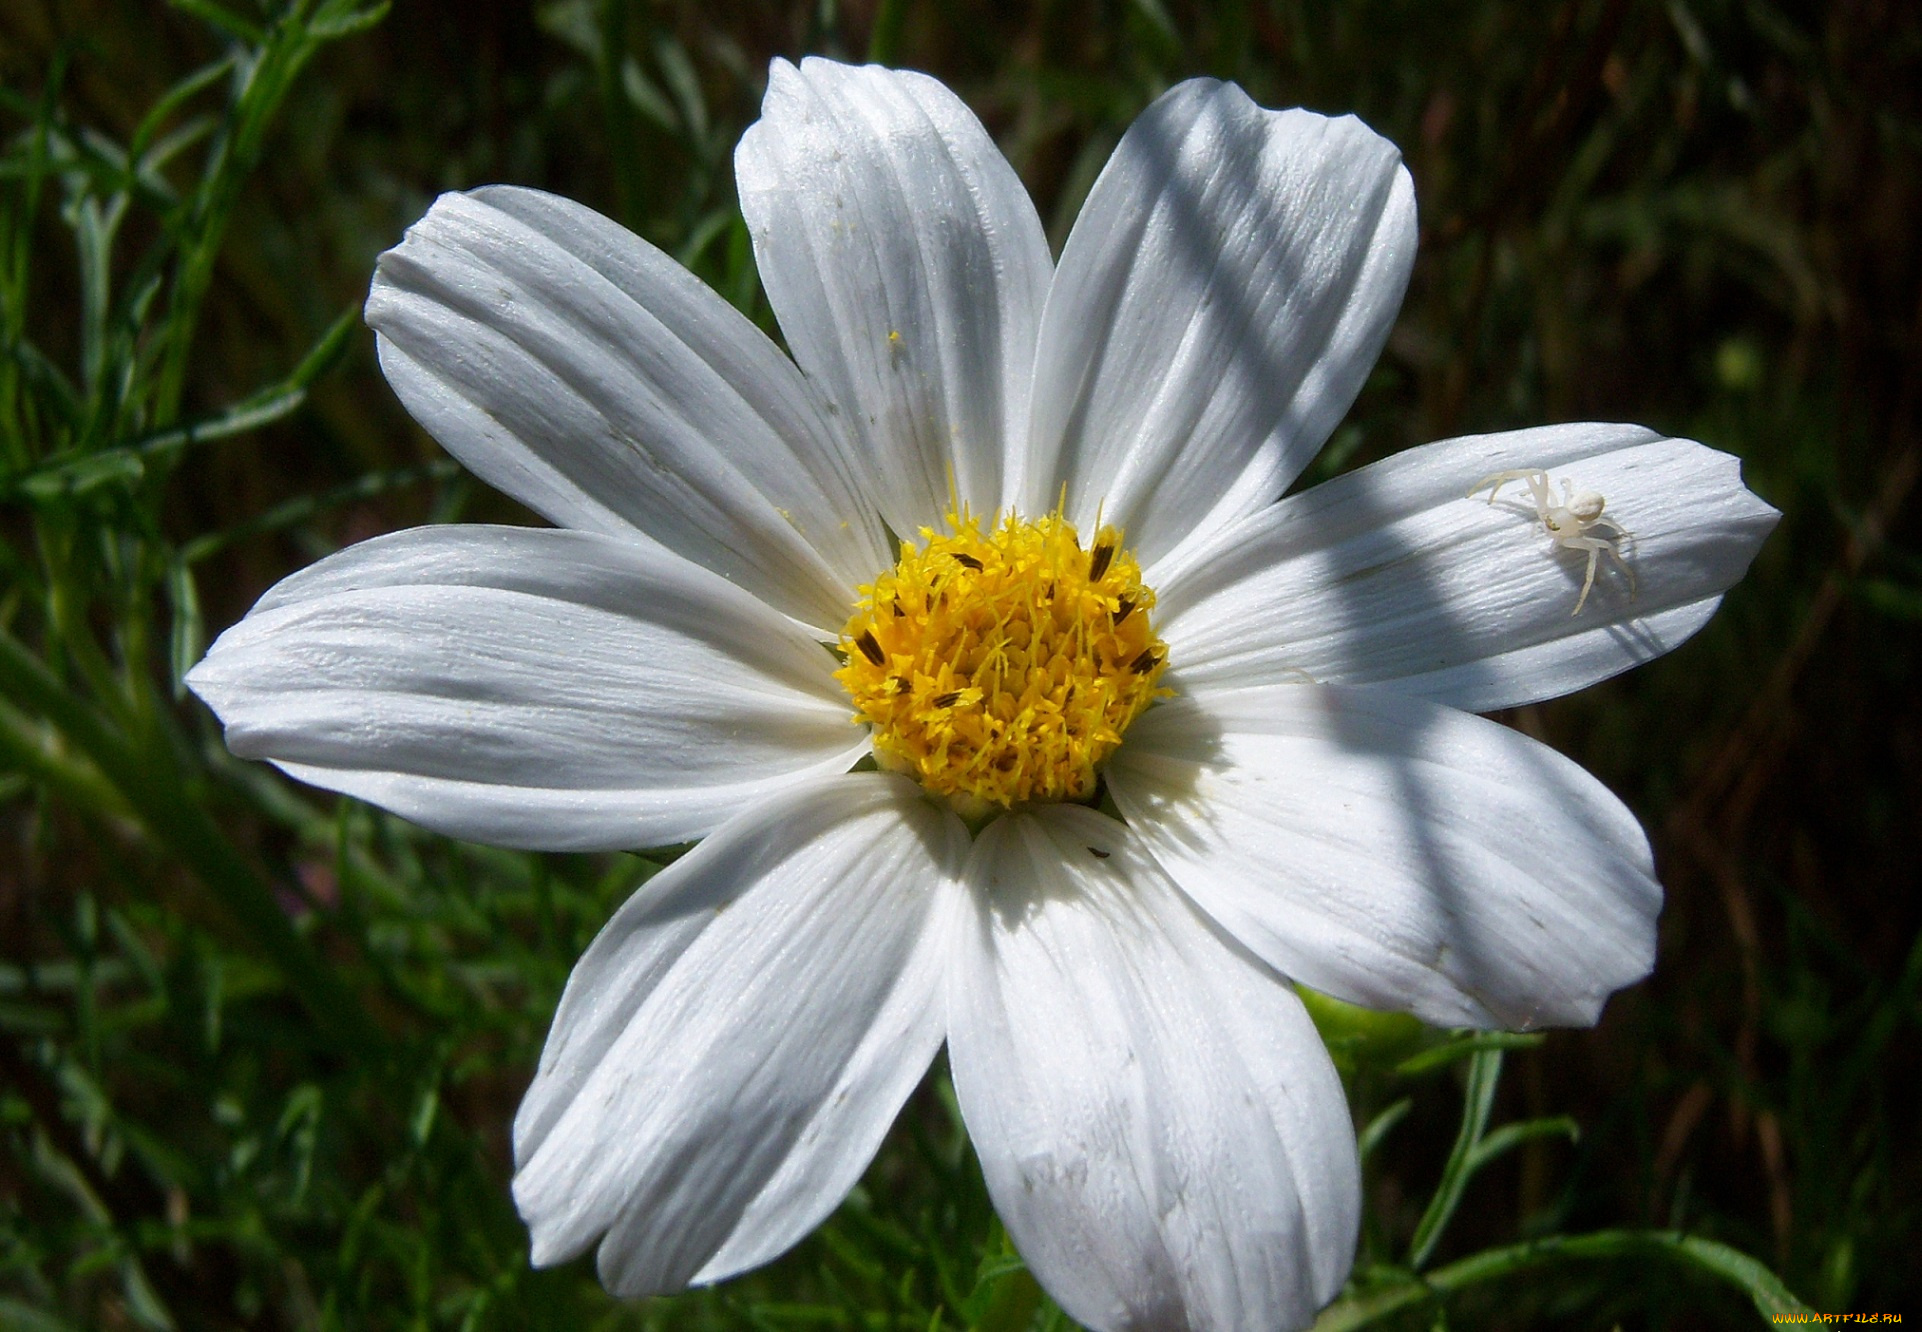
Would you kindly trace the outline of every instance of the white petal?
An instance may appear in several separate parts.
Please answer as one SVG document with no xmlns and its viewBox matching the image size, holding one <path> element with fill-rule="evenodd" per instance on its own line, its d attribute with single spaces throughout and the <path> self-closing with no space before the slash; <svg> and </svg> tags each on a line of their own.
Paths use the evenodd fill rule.
<svg viewBox="0 0 1922 1332">
<path fill-rule="evenodd" d="M 651 546 L 580 533 L 526 528 L 461 526 L 415 529 L 361 543 L 284 580 L 215 644 L 187 681 L 225 722 L 228 746 L 240 757 L 271 759 L 299 779 L 371 801 L 437 831 L 478 841 L 543 849 L 602 849 L 656 845 L 704 835 L 749 801 L 808 777 L 844 772 L 866 749 L 826 651 L 792 623 L 723 579 Z"/>
<path fill-rule="evenodd" d="M 1065 482 L 1071 518 L 1088 531 L 1096 516 L 1122 527 L 1146 568 L 1194 532 L 1202 535 L 1276 498 L 1319 448 L 1361 387 L 1399 308 L 1417 243 L 1412 185 L 1395 147 L 1352 117 L 1331 119 L 1302 110 L 1265 112 L 1232 84 L 1193 79 L 1164 95 L 1134 123 L 1097 181 L 1068 240 L 1045 312 L 1036 360 L 1031 471 L 1021 505 L 1029 512 L 1051 508 Z"/>
<path fill-rule="evenodd" d="M 925 75 L 807 59 L 799 67 L 774 61 L 760 120 L 745 133 L 736 154 L 737 181 L 763 284 L 797 361 L 823 390 L 859 449 L 888 521 L 904 538 L 941 517 L 954 497 L 987 516 L 1001 504 L 1005 459 L 1025 457 L 1025 427 L 1035 335 L 1053 264 L 1038 217 L 1019 180 L 971 111 L 941 84 Z"/>
<path fill-rule="evenodd" d="M 1608 994 L 1645 976 L 1653 964 L 1660 893 L 1645 835 L 1631 813 L 1593 777 L 1549 748 L 1486 719 L 1381 689 L 1278 685 L 1171 700 L 1137 721 L 1107 772 L 1118 807 L 1183 890 L 1255 953 L 1295 980 L 1358 1005 L 1408 1011 L 1434 1025 L 1521 1028 L 1592 1024 Z"/>
<path fill-rule="evenodd" d="M 1339 1289 L 1352 1259 L 1360 1209 L 1355 1140 L 1343 1092 L 1325 1051 L 1293 990 L 1200 918 L 1122 825 L 1088 809 L 1059 806 L 995 822 L 980 835 L 968 869 L 976 914 L 960 931 L 949 1003 L 950 1049 L 956 1092 L 997 1210 L 1035 1276 L 1069 1314 L 1091 1328 L 1285 1329 L 1303 1327 Z"/>
<path fill-rule="evenodd" d="M 1690 441 L 1664 439 L 1640 427 L 1584 423 L 1449 440 L 1407 451 L 1292 497 L 1222 533 L 1162 576 L 1156 622 L 1180 674 L 1170 685 L 1192 691 L 1306 677 L 1330 683 L 1376 683 L 1480 712 L 1570 693 L 1672 649 L 1700 628 L 1744 570 L 1780 514 L 1742 487 L 1738 460 Z M 1559 500 L 1562 479 L 1606 498 L 1605 514 L 1633 534 L 1619 543 L 1634 582 L 1603 555 L 1589 599 L 1575 615 L 1588 555 L 1559 547 L 1547 536 L 1525 485 L 1510 482 L 1494 505 L 1466 491 L 1492 472 L 1545 468 Z"/>
<path fill-rule="evenodd" d="M 515 1129 L 515 1200 L 532 1233 L 535 1264 L 562 1262 L 600 1239 L 599 1266 L 609 1290 L 630 1297 L 718 1279 L 777 1256 L 823 1219 L 856 1181 L 942 1041 L 951 891 L 967 842 L 959 821 L 934 810 L 904 778 L 858 773 L 750 810 L 652 880 L 617 913 L 576 966 Z"/>
<path fill-rule="evenodd" d="M 378 266 L 365 315 L 379 334 L 382 368 L 412 414 L 473 472 L 560 525 L 624 537 L 637 531 L 743 585 L 782 611 L 820 628 L 839 629 L 856 587 L 891 562 L 877 516 L 798 370 L 757 328 L 670 258 L 606 218 L 568 200 L 526 189 L 493 187 L 443 196 Z"/>
</svg>

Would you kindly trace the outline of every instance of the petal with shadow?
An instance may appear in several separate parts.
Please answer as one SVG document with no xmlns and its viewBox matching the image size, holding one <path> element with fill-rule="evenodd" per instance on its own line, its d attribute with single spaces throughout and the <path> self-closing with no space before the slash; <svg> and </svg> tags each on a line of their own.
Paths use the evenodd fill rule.
<svg viewBox="0 0 1922 1332">
<path fill-rule="evenodd" d="M 1179 546 L 1274 500 L 1312 458 L 1354 398 L 1380 351 L 1404 292 L 1417 241 L 1412 183 L 1395 147 L 1353 117 L 1329 118 L 1304 110 L 1264 111 L 1233 85 L 1197 78 L 1166 93 L 1132 124 L 1090 193 L 1064 248 L 1042 323 L 1036 356 L 1031 469 L 1010 500 L 1025 512 L 1046 512 L 1066 485 L 1069 517 L 1086 533 L 1097 518 L 1122 528 L 1152 580 L 1154 564 Z"/>
<path fill-rule="evenodd" d="M 1107 769 L 1108 785 L 1123 815 L 1182 889 L 1245 946 L 1290 978 L 1353 1004 L 1410 1012 L 1432 1025 L 1513 1028 L 1593 1024 L 1609 994 L 1644 977 L 1653 966 L 1661 894 L 1646 836 L 1631 812 L 1587 772 L 1549 748 L 1490 720 L 1384 689 L 1293 684 L 1216 691 L 1161 703 L 1137 721 Z"/>
<path fill-rule="evenodd" d="M 608 219 L 576 203 L 537 191 L 499 186 L 442 196 L 399 246 L 382 255 L 367 303 L 366 320 L 378 333 L 382 369 L 412 415 L 473 473 L 561 526 L 654 541 L 735 581 L 784 612 L 819 629 L 838 630 L 856 587 L 891 562 L 877 509 L 797 367 L 747 319 L 669 257 Z"/>
<path fill-rule="evenodd" d="M 1581 423 L 1461 438 L 1409 450 L 1291 497 L 1223 532 L 1163 573 L 1155 619 L 1179 672 L 1170 685 L 1193 692 L 1288 680 L 1378 684 L 1476 712 L 1569 694 L 1671 650 L 1703 626 L 1781 515 L 1742 486 L 1739 460 L 1689 440 L 1668 439 L 1636 426 Z M 1510 481 L 1493 504 L 1467 490 L 1491 474 L 1527 467 L 1546 470 L 1559 503 L 1562 481 L 1605 497 L 1605 514 L 1630 533 L 1618 539 L 1626 570 L 1603 555 L 1590 597 L 1575 615 L 1588 559 L 1586 552 L 1560 547 L 1546 534 L 1526 485 Z"/>
<path fill-rule="evenodd" d="M 1037 1279 L 1073 1318 L 1091 1328 L 1301 1329 L 1339 1289 L 1351 1262 L 1358 1224 L 1359 1186 L 1354 1134 L 1343 1091 L 1318 1035 L 1293 990 L 1195 910 L 1123 824 L 1081 806 L 1057 805 L 995 821 L 978 836 L 968 870 L 974 909 L 958 930 L 949 1004 L 950 1054 L 957 1096 L 998 1213 Z"/>
<path fill-rule="evenodd" d="M 515 1122 L 515 1200 L 532 1233 L 535 1264 L 562 1263 L 598 1241 L 601 1279 L 617 1295 L 636 1296 L 714 1281 L 772 1259 L 823 1220 L 852 1187 L 939 1047 L 944 1033 L 943 988 L 956 883 L 967 841 L 959 820 L 935 810 L 905 778 L 854 773 L 752 808 L 644 885 L 604 928 L 571 975 L 537 1074 Z"/>
<path fill-rule="evenodd" d="M 282 581 L 214 644 L 187 682 L 224 721 L 228 747 L 239 757 L 268 759 L 303 781 L 364 799 L 447 835 L 501 845 L 554 850 L 620 849 L 704 836 L 749 802 L 808 779 L 844 772 L 868 749 L 864 730 L 853 725 L 828 652 L 799 627 L 724 579 L 652 546 L 579 532 L 513 527 L 451 526 L 414 529 L 360 543 Z"/>
<path fill-rule="evenodd" d="M 761 119 L 747 130 L 736 153 L 737 181 L 763 284 L 796 359 L 824 394 L 874 482 L 885 518 L 903 538 L 938 520 L 954 499 L 990 515 L 1001 501 L 1004 470 L 1025 455 L 1025 431 L 1035 335 L 1053 267 L 1042 228 L 1023 186 L 973 113 L 952 92 L 924 74 L 809 60 L 773 62 Z"/>
</svg>

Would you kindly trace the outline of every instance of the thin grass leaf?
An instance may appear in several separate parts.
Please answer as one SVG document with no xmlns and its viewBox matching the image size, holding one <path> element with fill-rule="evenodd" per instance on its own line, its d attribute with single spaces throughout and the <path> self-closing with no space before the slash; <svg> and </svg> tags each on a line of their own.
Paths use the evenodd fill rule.
<svg viewBox="0 0 1922 1332">
<path fill-rule="evenodd" d="M 1553 1116 L 1503 1125 L 1485 1136 L 1475 1147 L 1471 1154 L 1468 1170 L 1470 1175 L 1514 1148 L 1533 1140 L 1544 1138 L 1563 1138 L 1571 1142 L 1580 1141 L 1580 1129 L 1575 1120 L 1567 1116 Z"/>
<path fill-rule="evenodd" d="M 980 1312 L 970 1324 L 974 1332 L 1022 1332 L 1031 1327 L 1046 1298 L 1038 1283 L 1025 1266 L 999 1272 L 991 1279 L 983 1279 Z"/>
<path fill-rule="evenodd" d="M 1538 1033 L 1482 1032 L 1457 1038 L 1407 1058 L 1396 1065 L 1394 1071 L 1400 1077 L 1416 1077 L 1428 1074 L 1475 1055 L 1492 1051 L 1522 1050 L 1538 1048 L 1546 1038 Z"/>
<path fill-rule="evenodd" d="M 1499 1082 L 1504 1052 L 1499 1048 L 1478 1050 L 1471 1058 L 1461 1126 L 1436 1189 L 1411 1241 L 1407 1265 L 1418 1272 L 1426 1264 L 1456 1209 L 1476 1167 L 1476 1153 L 1480 1147 Z"/>
<path fill-rule="evenodd" d="M 1179 59 L 1183 46 L 1181 36 L 1173 20 L 1159 0 L 1130 0 L 1130 7 L 1141 20 L 1141 26 L 1149 34 L 1163 60 Z"/>
<path fill-rule="evenodd" d="M 307 26 L 308 34 L 317 41 L 331 43 L 372 29 L 384 21 L 391 9 L 390 0 L 381 0 L 364 8 L 356 8 L 357 0 L 325 5 Z"/>
<path fill-rule="evenodd" d="M 1647 1258 L 1664 1259 L 1734 1287 L 1747 1297 L 1765 1325 L 1794 1321 L 1816 1324 L 1824 1321 L 1761 1262 L 1727 1245 L 1679 1232 L 1614 1230 L 1576 1236 L 1558 1236 L 1484 1251 L 1432 1271 L 1419 1281 L 1408 1281 L 1339 1301 L 1324 1311 L 1311 1332 L 1355 1332 L 1409 1308 L 1440 1300 L 1474 1286 L 1574 1261 Z"/>
<path fill-rule="evenodd" d="M 158 100 L 142 119 L 128 143 L 127 155 L 131 162 L 142 163 L 148 158 L 150 148 L 157 140 L 166 122 L 188 101 L 215 83 L 231 74 L 234 68 L 234 59 L 230 54 L 202 67 L 179 81 Z"/>
<path fill-rule="evenodd" d="M 631 55 L 623 59 L 621 67 L 621 86 L 628 99 L 639 112 L 659 128 L 670 133 L 679 133 L 682 127 L 673 105 L 664 92 L 646 76 L 638 61 Z"/>
<path fill-rule="evenodd" d="M 287 378 L 218 413 L 183 426 L 158 431 L 118 447 L 81 456 L 57 459 L 27 474 L 0 481 L 0 499 L 17 492 L 42 501 L 80 496 L 107 484 L 134 484 L 144 479 L 151 465 L 166 471 L 186 448 L 224 439 L 269 425 L 294 413 L 305 401 L 309 386 L 338 362 L 356 333 L 358 310 L 343 312 Z"/>
<path fill-rule="evenodd" d="M 620 216 L 632 226 L 638 219 L 644 191 L 638 145 L 634 138 L 629 94 L 624 86 L 623 70 L 627 57 L 629 0 L 598 0 L 598 46 L 600 54 L 597 69 L 601 105 L 614 172 Z"/>
<path fill-rule="evenodd" d="M 295 526 L 340 506 L 362 501 L 396 489 L 425 482 L 455 480 L 464 474 L 458 463 L 444 458 L 428 465 L 366 474 L 352 482 L 315 495 L 296 497 L 230 528 L 198 537 L 183 547 L 180 556 L 182 564 L 193 565 L 241 540 Z"/>
<path fill-rule="evenodd" d="M 81 317 L 80 335 L 81 386 L 96 417 L 105 410 L 102 401 L 104 382 L 109 378 L 108 323 L 112 293 L 112 252 L 117 231 L 126 214 L 128 199 L 122 193 L 105 201 L 85 194 L 72 200 L 64 214 L 74 234 L 81 284 Z"/>
<path fill-rule="evenodd" d="M 709 135 L 710 117 L 700 79 L 684 46 L 670 34 L 662 34 L 654 44 L 655 59 L 678 108 L 688 143 L 701 155 Z"/>
<path fill-rule="evenodd" d="M 260 26 L 244 18 L 212 0 L 167 0 L 171 6 L 197 18 L 238 41 L 250 45 L 260 45 L 264 39 L 264 33 Z"/>
<path fill-rule="evenodd" d="M 83 404 L 80 394 L 61 368 L 30 342 L 23 338 L 9 342 L 5 350 L 7 358 L 19 369 L 26 384 L 37 392 L 40 405 L 49 410 L 61 422 L 71 428 L 79 427 L 83 410 Z"/>
<path fill-rule="evenodd" d="M 893 65 L 897 61 L 908 8 L 908 0 L 880 0 L 871 29 L 866 58 L 870 64 Z"/>
<path fill-rule="evenodd" d="M 1872 578 L 1859 581 L 1853 588 L 1855 595 L 1865 604 L 1881 615 L 1891 619 L 1907 621 L 1922 621 L 1922 590 L 1889 579 Z"/>
<path fill-rule="evenodd" d="M 737 206 L 724 206 L 712 210 L 698 221 L 675 252 L 676 261 L 691 269 L 698 265 L 703 254 L 715 241 L 724 236 L 741 216 Z"/>
<path fill-rule="evenodd" d="M 155 433 L 126 447 L 132 455 L 152 458 L 158 455 L 169 455 L 192 445 L 209 443 L 258 429 L 290 416 L 306 401 L 307 391 L 305 384 L 289 386 L 284 384 L 264 390 L 221 412 L 177 428 Z"/>
<path fill-rule="evenodd" d="M 152 200 L 171 202 L 178 200 L 177 192 L 161 173 L 162 169 L 182 152 L 212 135 L 218 127 L 218 119 L 210 114 L 190 118 L 174 129 L 162 135 L 136 160 L 137 180 Z"/>
<path fill-rule="evenodd" d="M 0 1296 L 0 1327 L 5 1327 L 11 1332 L 80 1332 L 75 1325 L 58 1318 L 45 1310 L 11 1297 Z"/>
<path fill-rule="evenodd" d="M 78 498 L 107 485 L 130 485 L 144 478 L 146 471 L 144 462 L 130 451 L 119 450 L 57 461 L 12 482 L 10 488 L 16 493 L 41 502 Z"/>
<path fill-rule="evenodd" d="M 184 699 L 186 692 L 185 676 L 204 654 L 206 645 L 203 615 L 191 566 L 182 558 L 176 561 L 168 571 L 167 588 L 171 614 L 170 641 L 170 661 L 173 695 L 176 700 Z"/>
<path fill-rule="evenodd" d="M 294 929 L 268 886 L 236 851 L 177 778 L 155 771 L 155 754 L 136 748 L 84 702 L 77 698 L 11 635 L 0 631 L 0 685 L 17 706 L 43 716 L 88 757 L 138 815 L 155 841 L 164 845 L 205 884 L 280 971 L 314 1019 L 317 1030 L 341 1048 L 365 1057 L 385 1044 L 359 1004 L 333 971 Z"/>
<path fill-rule="evenodd" d="M 1407 1116 L 1413 1105 L 1413 1099 L 1405 1097 L 1395 1102 L 1373 1117 L 1358 1137 L 1357 1146 L 1359 1159 L 1365 1161 L 1395 1127 Z"/>
<path fill-rule="evenodd" d="M 153 417 L 157 426 L 171 426 L 177 417 L 196 326 L 213 274 L 215 261 L 243 181 L 257 163 L 267 133 L 296 76 L 330 38 L 328 28 L 318 32 L 301 23 L 292 21 L 274 25 L 249 52 L 236 56 L 236 89 L 210 155 L 205 175 L 178 235 L 179 257 L 171 286 L 169 305 L 160 335 L 165 348 L 156 376 Z M 359 30 L 358 24 L 344 22 L 340 35 Z"/>
<path fill-rule="evenodd" d="M 130 819 L 133 814 L 118 792 L 93 765 L 57 742 L 49 730 L 0 700 L 0 770 L 9 770 L 31 783 L 43 785 L 56 797 L 100 820 Z"/>
<path fill-rule="evenodd" d="M 69 48 L 63 43 L 55 52 L 39 99 L 24 106 L 31 128 L 24 136 L 25 150 L 19 177 L 23 185 L 20 211 L 0 210 L 0 223 L 5 223 L 8 248 L 4 300 L 0 300 L 1 331 L 9 349 L 22 345 L 28 304 L 33 225 L 45 180 L 50 172 L 50 135 L 69 62 Z"/>
<path fill-rule="evenodd" d="M 34 1160 L 43 1178 L 67 1196 L 92 1225 L 113 1238 L 97 1252 L 103 1266 L 110 1265 L 117 1270 L 128 1313 L 139 1326 L 158 1332 L 171 1332 L 178 1326 L 150 1282 L 138 1255 L 122 1241 L 112 1213 L 88 1181 L 83 1171 L 69 1158 L 54 1147 L 44 1134 L 36 1134 Z"/>
</svg>

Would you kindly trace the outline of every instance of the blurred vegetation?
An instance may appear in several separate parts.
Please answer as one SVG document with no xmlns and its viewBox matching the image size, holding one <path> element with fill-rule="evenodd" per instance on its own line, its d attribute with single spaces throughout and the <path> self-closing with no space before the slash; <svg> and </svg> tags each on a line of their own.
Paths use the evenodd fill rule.
<svg viewBox="0 0 1922 1332">
<path fill-rule="evenodd" d="M 0 10 L 0 1303 L 3 1328 L 1027 1327 L 1060 1325 L 996 1227 L 938 1069 L 912 1103 L 862 1188 L 826 1228 L 773 1268 L 714 1291 L 624 1307 L 601 1294 L 586 1263 L 534 1274 L 507 1193 L 507 1127 L 572 959 L 659 858 L 530 856 L 450 843 L 231 759 L 178 675 L 271 581 L 345 542 L 422 521 L 518 515 L 442 458 L 383 387 L 357 314 L 373 261 L 441 190 L 503 179 L 565 192 L 629 223 L 771 327 L 733 200 L 730 155 L 775 54 L 866 55 L 941 75 L 981 113 L 1031 188 L 1057 245 L 1121 129 L 1157 92 L 1192 73 L 1236 79 L 1263 103 L 1355 112 L 1404 148 L 1423 208 L 1422 256 L 1391 346 L 1317 476 L 1448 434 L 1564 419 L 1632 419 L 1730 451 L 1786 519 L 1707 632 L 1668 659 L 1604 686 L 1505 718 L 1577 758 L 1631 802 L 1654 836 L 1669 897 L 1655 977 L 1613 1002 L 1599 1031 L 1468 1043 L 1328 1007 L 1322 1015 L 1368 1131 L 1368 1217 L 1357 1280 L 1330 1327 L 1746 1328 L 1793 1290 L 1825 1312 L 1922 1311 L 1922 1054 L 1921 532 L 1915 516 L 1922 326 L 1922 13 L 1900 0 L 1577 0 L 1551 5 L 1423 0 L 1046 0 L 1042 3 L 551 0 L 529 6 L 351 0 L 12 0 Z"/>
</svg>

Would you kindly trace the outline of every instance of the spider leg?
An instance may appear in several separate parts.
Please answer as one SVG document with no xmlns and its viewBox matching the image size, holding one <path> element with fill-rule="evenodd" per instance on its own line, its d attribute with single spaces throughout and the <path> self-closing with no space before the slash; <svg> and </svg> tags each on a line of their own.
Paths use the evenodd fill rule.
<svg viewBox="0 0 1922 1332">
<path fill-rule="evenodd" d="M 1587 562 L 1582 590 L 1571 616 L 1578 615 L 1593 587 L 1601 556 L 1605 551 L 1620 564 L 1620 558 L 1611 543 L 1603 539 L 1583 536 L 1566 538 L 1559 543 L 1566 549 L 1587 551 Z"/>
<path fill-rule="evenodd" d="M 1636 593 L 1636 580 L 1633 570 L 1623 558 L 1614 542 L 1605 542 L 1603 548 L 1614 561 L 1628 579 L 1631 596 Z M 1621 534 L 1632 542 L 1633 538 L 1623 530 Z"/>
<path fill-rule="evenodd" d="M 1492 505 L 1497 497 L 1502 486 L 1513 480 L 1525 480 L 1532 477 L 1542 475 L 1538 469 L 1514 469 L 1491 474 L 1481 479 L 1467 492 L 1465 497 L 1472 497 L 1484 488 L 1493 487 L 1488 498 L 1488 503 Z"/>
<path fill-rule="evenodd" d="M 1537 516 L 1545 523 L 1549 511 L 1552 506 L 1553 494 L 1549 479 L 1545 471 L 1534 469 L 1527 474 L 1526 481 L 1537 508 Z"/>
<path fill-rule="evenodd" d="M 1598 547 L 1589 547 L 1584 583 L 1576 605 L 1571 614 L 1571 618 L 1579 615 L 1592 588 L 1598 567 L 1600 551 Z"/>
</svg>

